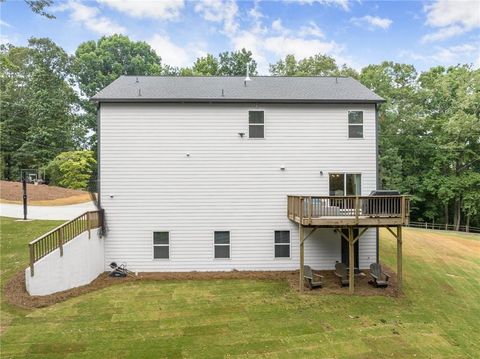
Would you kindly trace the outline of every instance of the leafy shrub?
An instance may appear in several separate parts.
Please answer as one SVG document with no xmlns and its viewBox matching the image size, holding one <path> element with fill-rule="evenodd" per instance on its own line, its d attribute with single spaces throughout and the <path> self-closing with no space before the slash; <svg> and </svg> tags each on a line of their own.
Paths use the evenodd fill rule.
<svg viewBox="0 0 480 359">
<path fill-rule="evenodd" d="M 51 184 L 74 189 L 87 189 L 89 181 L 97 163 L 94 157 L 94 151 L 83 150 L 81 151 L 75 151 L 63 152 L 56 156 L 46 167 L 46 172 Z"/>
</svg>

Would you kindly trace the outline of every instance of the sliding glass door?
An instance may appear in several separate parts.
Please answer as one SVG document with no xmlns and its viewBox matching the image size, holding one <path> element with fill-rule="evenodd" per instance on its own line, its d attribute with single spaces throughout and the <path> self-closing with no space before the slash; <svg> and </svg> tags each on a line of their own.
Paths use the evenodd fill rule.
<svg viewBox="0 0 480 359">
<path fill-rule="evenodd" d="M 329 196 L 350 196 L 361 195 L 361 174 L 347 173 L 329 173 Z"/>
</svg>

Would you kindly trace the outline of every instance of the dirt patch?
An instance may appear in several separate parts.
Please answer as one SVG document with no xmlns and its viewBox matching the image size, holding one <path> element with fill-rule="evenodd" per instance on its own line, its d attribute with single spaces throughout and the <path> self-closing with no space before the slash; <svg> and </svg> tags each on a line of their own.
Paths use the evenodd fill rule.
<svg viewBox="0 0 480 359">
<path fill-rule="evenodd" d="M 131 282 L 143 281 L 202 280 L 235 279 L 266 280 L 281 280 L 286 281 L 294 291 L 299 292 L 299 271 L 241 271 L 219 272 L 190 272 L 158 273 L 140 273 L 136 277 L 116 278 L 109 277 L 106 273 L 102 274 L 91 283 L 87 285 L 45 296 L 30 296 L 25 289 L 25 281 L 24 272 L 22 271 L 9 280 L 4 287 L 5 300 L 11 304 L 25 309 L 45 307 L 91 292 L 115 285 Z M 368 283 L 370 276 L 365 271 L 364 275 L 355 275 L 355 295 L 368 296 L 397 296 L 397 286 L 395 275 L 390 278 L 391 284 L 386 288 L 376 288 Z M 323 276 L 324 287 L 311 291 L 305 287 L 305 293 L 311 295 L 334 294 L 348 294 L 348 287 L 340 287 L 337 277 L 330 271 L 314 271 Z M 394 274 L 389 268 L 385 267 L 386 272 Z"/>
<path fill-rule="evenodd" d="M 87 202 L 91 200 L 89 193 L 85 191 L 69 189 L 55 186 L 27 184 L 27 192 L 29 204 L 34 205 L 64 205 L 82 203 Z M 4 203 L 22 203 L 23 193 L 21 182 L 0 181 L 0 200 Z"/>
</svg>

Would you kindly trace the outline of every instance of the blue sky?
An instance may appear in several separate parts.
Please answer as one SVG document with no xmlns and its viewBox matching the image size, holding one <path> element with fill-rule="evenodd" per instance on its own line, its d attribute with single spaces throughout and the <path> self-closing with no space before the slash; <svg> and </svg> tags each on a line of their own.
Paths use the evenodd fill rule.
<svg viewBox="0 0 480 359">
<path fill-rule="evenodd" d="M 221 51 L 246 48 L 252 51 L 259 65 L 260 74 L 268 74 L 268 65 L 288 54 L 301 58 L 321 53 L 333 56 L 340 64 L 344 63 L 358 69 L 368 64 L 389 60 L 414 64 L 419 71 L 437 65 L 454 65 L 458 63 L 472 63 L 478 68 L 480 64 L 480 1 L 368 1 L 346 0 L 256 1 L 212 0 L 199 2 L 165 0 L 161 1 L 145 0 L 75 0 L 57 1 L 49 11 L 55 15 L 57 19 L 50 20 L 35 14 L 20 0 L 8 0 L 0 4 L 1 12 L 0 34 L 2 42 L 10 42 L 16 45 L 25 45 L 29 37 L 49 37 L 71 54 L 82 41 L 97 39 L 103 35 L 122 33 L 133 39 L 146 41 L 157 51 L 165 63 L 174 66 L 189 66 L 198 57 L 208 53 L 217 54 Z"/>
</svg>

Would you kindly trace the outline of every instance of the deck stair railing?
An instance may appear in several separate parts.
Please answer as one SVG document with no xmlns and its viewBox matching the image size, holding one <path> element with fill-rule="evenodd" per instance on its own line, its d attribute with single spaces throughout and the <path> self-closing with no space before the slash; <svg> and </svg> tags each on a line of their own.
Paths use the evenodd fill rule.
<svg viewBox="0 0 480 359">
<path fill-rule="evenodd" d="M 31 276 L 34 276 L 34 263 L 59 248 L 60 256 L 63 256 L 63 245 L 77 236 L 86 231 L 88 231 L 89 238 L 93 229 L 101 227 L 103 222 L 103 211 L 98 210 L 96 211 L 89 211 L 55 228 L 29 243 L 30 263 L 30 272 Z"/>
<path fill-rule="evenodd" d="M 321 219 L 323 217 L 347 217 L 359 219 L 359 217 L 389 217 L 402 218 L 404 222 L 408 221 L 410 209 L 409 196 L 394 195 L 384 196 L 298 196 L 288 195 L 288 217 L 292 219 L 297 218 L 301 220 Z"/>
</svg>

